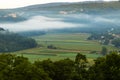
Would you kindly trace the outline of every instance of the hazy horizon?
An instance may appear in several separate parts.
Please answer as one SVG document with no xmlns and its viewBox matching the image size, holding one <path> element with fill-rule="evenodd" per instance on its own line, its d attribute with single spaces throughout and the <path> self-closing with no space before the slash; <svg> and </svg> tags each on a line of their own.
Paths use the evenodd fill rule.
<svg viewBox="0 0 120 80">
<path fill-rule="evenodd" d="M 72 1 L 66 0 L 9 0 L 11 1 L 5 0 L 0 0 L 0 9 L 4 9 L 15 8 L 27 6 L 31 5 L 40 4 L 50 3 L 59 2 L 75 2 L 88 1 L 119 1 L 117 0 L 76 0 Z"/>
<path fill-rule="evenodd" d="M 66 6 L 61 5 L 61 6 L 53 8 L 52 6 L 52 9 L 48 7 L 46 8 L 39 9 L 39 7 L 34 7 L 33 5 L 33 8 L 29 7 L 20 9 L 9 10 L 1 10 L 1 15 L 0 15 L 2 27 L 11 31 L 17 32 L 22 31 L 40 30 L 44 30 L 59 29 L 70 28 L 87 27 L 108 27 L 119 26 L 120 20 L 119 22 L 120 14 L 119 16 L 120 11 L 118 6 L 119 6 L 120 3 L 116 2 L 116 3 L 113 2 L 114 5 L 110 5 L 112 4 L 110 3 L 105 4 L 110 6 L 110 8 L 107 8 L 103 9 L 103 7 L 100 7 L 101 4 L 97 6 L 96 4 L 95 6 L 93 5 L 91 3 L 91 6 L 93 6 L 93 9 L 89 8 L 89 6 L 86 6 L 85 10 L 84 8 L 71 6 L 71 4 L 67 6 L 70 8 L 66 8 Z M 95 7 L 97 8 L 94 9 L 94 7 Z M 111 7 L 115 6 L 114 7 L 114 8 Z M 115 4 L 118 3 L 117 5 Z M 102 0 L 98 0 L 100 1 Z"/>
<path fill-rule="evenodd" d="M 54 29 L 62 29 L 67 28 L 88 27 L 92 27 L 90 28 L 94 27 L 109 26 L 109 27 L 112 26 L 118 26 L 120 22 L 119 19 L 120 18 L 114 17 L 115 16 L 111 14 L 109 15 L 94 15 L 84 14 L 80 13 L 79 15 L 72 14 L 70 15 L 66 15 L 66 17 L 63 16 L 65 15 L 61 15 L 61 17 L 57 17 L 57 16 L 55 17 L 54 15 L 50 17 L 40 16 L 42 15 L 36 16 L 35 16 L 31 18 L 28 20 L 20 22 L 14 23 L 3 23 L 2 26 L 4 28 L 14 32 L 28 31 L 37 30 L 44 31 Z M 116 14 L 116 16 L 119 16 L 119 14 Z"/>
</svg>

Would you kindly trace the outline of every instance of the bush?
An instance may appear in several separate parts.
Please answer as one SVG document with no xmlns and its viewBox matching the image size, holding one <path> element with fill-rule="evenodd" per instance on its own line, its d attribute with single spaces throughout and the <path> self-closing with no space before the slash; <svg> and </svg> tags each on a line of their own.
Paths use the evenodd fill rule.
<svg viewBox="0 0 120 80">
<path fill-rule="evenodd" d="M 58 48 L 53 45 L 48 45 L 47 48 L 52 49 L 56 49 Z"/>
<path fill-rule="evenodd" d="M 92 51 L 89 53 L 94 54 L 98 53 L 96 52 L 98 51 Z"/>
</svg>

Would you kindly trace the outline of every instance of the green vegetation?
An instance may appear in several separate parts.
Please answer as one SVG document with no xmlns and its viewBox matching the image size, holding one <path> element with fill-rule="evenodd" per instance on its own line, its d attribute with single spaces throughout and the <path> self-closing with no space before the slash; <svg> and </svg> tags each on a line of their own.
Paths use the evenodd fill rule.
<svg viewBox="0 0 120 80">
<path fill-rule="evenodd" d="M 112 52 L 110 51 L 117 50 L 120 46 L 120 29 L 118 23 L 114 24 L 114 20 L 113 21 L 113 22 L 106 19 L 112 19 L 113 17 L 117 17 L 115 20 L 118 20 L 119 17 L 118 12 L 119 14 L 120 3 L 118 2 L 111 2 L 99 3 L 93 2 L 95 3 L 79 3 L 63 4 L 49 7 L 49 3 L 48 6 L 44 7 L 36 6 L 23 8 L 10 10 L 6 11 L 2 10 L 1 11 L 0 15 L 2 15 L 0 21 L 13 21 L 13 22 L 26 20 L 32 16 L 35 16 L 40 14 L 48 17 L 52 16 L 61 18 L 66 18 L 61 20 L 69 23 L 80 23 L 80 19 L 76 20 L 78 17 L 76 16 L 77 18 L 72 18 L 73 14 L 80 14 L 80 13 L 84 16 L 83 14 L 87 15 L 87 22 L 83 19 L 83 23 L 87 24 L 89 16 L 89 15 L 93 17 L 94 16 L 96 20 L 101 18 L 100 22 L 102 21 L 104 25 L 98 21 L 93 22 L 89 21 L 92 27 L 85 28 L 87 27 L 82 28 L 76 27 L 78 28 L 73 28 L 56 30 L 52 30 L 44 32 L 35 31 L 28 33 L 30 32 L 22 32 L 18 34 L 31 37 L 31 36 L 35 36 L 31 38 L 27 38 L 13 33 L 7 32 L 2 28 L 0 28 L 0 52 L 2 52 L 5 54 L 0 54 L 0 80 L 119 80 L 120 76 L 120 56 L 119 52 Z M 62 11 L 68 14 L 72 14 L 70 16 L 66 16 L 64 15 L 61 17 L 61 11 Z M 10 14 L 14 12 L 16 16 L 16 18 Z M 105 14 L 109 12 L 111 12 L 111 14 L 107 16 Z M 22 11 L 23 14 L 21 16 L 19 15 Z M 10 53 L 11 51 L 11 54 L 4 53 L 6 52 Z M 96 15 L 100 15 L 97 18 Z M 116 16 L 112 15 L 117 14 Z M 56 14 L 60 14 L 58 15 L 54 15 Z M 43 13 L 48 12 L 45 14 Z M 6 17 L 4 16 L 9 15 Z M 82 16 L 77 15 L 80 17 Z M 96 24 L 94 25 L 91 24 Z M 40 36 L 37 35 L 42 35 Z M 12 51 L 17 51 L 15 52 Z"/>
<path fill-rule="evenodd" d="M 93 63 L 93 61 L 92 60 L 98 57 L 102 56 L 101 51 L 101 50 L 103 46 L 103 45 L 98 42 L 99 41 L 95 41 L 87 40 L 87 39 L 90 35 L 91 34 L 81 33 L 75 33 L 67 34 L 69 33 L 65 33 L 63 34 L 46 34 L 46 35 L 31 37 L 34 39 L 35 39 L 38 44 L 38 47 L 29 49 L 24 48 L 25 50 L 18 51 L 14 52 L 11 53 L 14 54 L 15 54 L 19 56 L 23 55 L 25 57 L 29 58 L 30 61 L 33 62 L 36 60 L 41 60 L 41 61 L 46 59 L 50 59 L 54 61 L 57 61 L 62 59 L 69 58 L 72 60 L 74 60 L 76 55 L 78 55 L 75 53 L 79 53 L 79 52 L 83 54 L 88 58 L 91 63 Z M 107 48 L 108 52 L 110 51 L 117 50 L 117 48 L 114 48 L 116 47 L 109 45 L 104 46 Z M 13 49 L 19 48 L 15 46 L 11 46 L 16 48 Z M 14 39 L 11 37 L 9 38 L 12 38 L 12 42 Z M 13 37 L 17 39 L 19 37 Z M 9 42 L 10 44 L 10 39 Z M 92 52 L 95 51 L 94 53 Z M 16 35 L 15 33 L 14 35 Z"/>
<path fill-rule="evenodd" d="M 54 62 L 49 59 L 41 61 L 38 60 L 33 62 L 34 63 L 29 62 L 28 58 L 22 56 L 18 56 L 10 54 L 1 54 L 0 57 L 0 79 L 3 80 L 109 80 L 119 80 L 120 76 L 120 54 L 117 53 L 119 52 L 113 52 L 103 57 L 98 57 L 100 58 L 95 59 L 94 64 L 91 65 L 88 61 L 85 55 L 78 53 L 75 58 L 75 61 L 72 60 L 68 58 L 62 60 L 56 61 L 54 61 Z"/>
<path fill-rule="evenodd" d="M 30 61 L 33 62 L 36 60 L 38 60 L 42 61 L 47 59 L 51 59 L 53 61 L 57 61 L 63 59 L 68 58 L 72 60 L 74 60 L 76 55 L 77 55 L 76 52 L 65 52 L 61 51 L 60 53 L 59 50 L 57 54 L 57 52 L 51 53 L 50 54 L 50 50 L 49 49 L 48 53 L 43 52 L 39 52 L 39 54 L 33 53 L 24 53 L 20 52 L 22 51 L 13 53 L 19 56 L 23 55 L 25 57 L 29 58 Z M 103 56 L 100 54 L 91 54 L 87 53 L 83 52 L 85 53 L 81 53 L 87 56 L 86 57 L 90 59 L 90 61 L 98 57 Z M 26 50 L 25 52 L 27 52 Z"/>
<path fill-rule="evenodd" d="M 48 75 L 41 67 L 40 69 L 36 66 L 30 63 L 27 58 L 21 56 L 17 56 L 9 54 L 3 54 L 1 55 L 0 56 L 0 79 L 3 80 L 51 80 L 48 76 Z"/>
<path fill-rule="evenodd" d="M 102 55 L 106 55 L 108 52 L 106 47 L 102 47 L 101 53 Z"/>
<path fill-rule="evenodd" d="M 38 44 L 44 45 L 46 48 L 47 46 L 52 44 L 53 45 L 59 49 L 68 50 L 72 50 L 87 51 L 93 51 L 91 50 L 101 51 L 102 45 L 97 41 L 91 41 L 86 39 L 90 36 L 89 34 L 81 33 L 67 33 L 69 34 L 66 33 L 62 34 L 47 34 L 42 36 L 36 37 L 33 38 L 38 42 Z M 111 50 L 115 49 L 114 47 L 110 46 L 105 46 L 109 49 L 107 50 Z"/>
<path fill-rule="evenodd" d="M 69 58 L 72 60 L 74 60 L 76 55 L 78 54 L 76 53 L 81 53 L 85 55 L 86 55 L 86 56 L 92 64 L 93 61 L 92 60 L 98 57 L 102 56 L 101 52 L 103 45 L 102 46 L 99 42 L 95 41 L 88 40 L 86 39 L 90 36 L 89 34 L 81 33 L 73 33 L 69 34 L 66 33 L 62 34 L 48 34 L 40 36 L 33 37 L 33 39 L 35 39 L 37 43 L 38 41 L 38 46 L 39 47 L 30 49 L 19 51 L 13 53 L 20 56 L 21 55 L 25 56 L 23 57 L 28 57 L 31 62 L 34 62 L 36 60 L 41 60 L 41 61 L 46 59 L 50 59 L 54 61 L 57 61 L 62 59 Z M 113 46 L 109 45 L 105 45 L 106 49 L 107 47 L 108 52 L 111 51 L 116 50 L 118 49 Z M 50 46 L 51 44 L 53 48 L 54 47 L 53 49 L 47 47 Z M 95 51 L 95 53 L 90 53 L 93 51 Z"/>
<path fill-rule="evenodd" d="M 90 67 L 89 71 L 89 75 L 91 79 L 92 80 L 119 80 L 120 76 L 120 60 L 119 62 L 120 58 L 120 54 L 117 53 L 119 52 L 112 52 L 111 54 L 107 55 L 104 57 L 99 58 L 95 60 L 95 64 L 94 65 Z"/>
<path fill-rule="evenodd" d="M 37 46 L 37 44 L 34 39 L 30 38 L 28 38 L 21 36 L 17 34 L 6 31 L 0 31 L 0 52 L 11 52 L 25 49 L 33 48 Z"/>
</svg>

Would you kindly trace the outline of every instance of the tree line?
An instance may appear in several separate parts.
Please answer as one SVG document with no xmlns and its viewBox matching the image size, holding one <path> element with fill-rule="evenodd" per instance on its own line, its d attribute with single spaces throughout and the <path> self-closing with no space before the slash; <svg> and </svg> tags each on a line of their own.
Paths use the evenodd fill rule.
<svg viewBox="0 0 120 80">
<path fill-rule="evenodd" d="M 38 46 L 37 45 L 36 41 L 34 39 L 21 36 L 19 34 L 8 32 L 4 31 L 6 32 L 0 32 L 0 52 L 9 52 L 21 50 L 31 48 Z"/>
<path fill-rule="evenodd" d="M 57 61 L 53 61 L 49 59 L 41 61 L 36 61 L 32 63 L 28 60 L 28 58 L 22 56 L 18 56 L 10 54 L 1 54 L 0 57 L 0 79 L 3 80 L 119 80 L 120 76 L 120 54 L 117 53 L 119 52 L 112 52 L 112 53 L 107 55 L 103 57 L 98 58 L 94 60 L 94 64 L 92 65 L 91 66 L 89 62 L 88 64 L 88 61 L 85 55 L 78 53 L 76 56 L 75 61 L 69 59 L 69 58 Z"/>
</svg>

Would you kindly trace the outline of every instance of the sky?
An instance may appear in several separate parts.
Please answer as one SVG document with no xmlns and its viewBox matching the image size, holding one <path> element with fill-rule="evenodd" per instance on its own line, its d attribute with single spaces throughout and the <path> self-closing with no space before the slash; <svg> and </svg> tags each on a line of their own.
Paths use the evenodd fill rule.
<svg viewBox="0 0 120 80">
<path fill-rule="evenodd" d="M 74 2 L 87 1 L 101 1 L 99 0 L 0 0 L 0 9 L 4 9 L 13 8 L 22 7 L 30 5 L 38 4 L 42 4 L 56 2 Z M 115 0 L 102 0 L 105 1 L 117 1 Z"/>
</svg>

